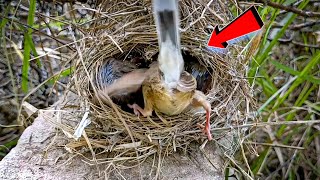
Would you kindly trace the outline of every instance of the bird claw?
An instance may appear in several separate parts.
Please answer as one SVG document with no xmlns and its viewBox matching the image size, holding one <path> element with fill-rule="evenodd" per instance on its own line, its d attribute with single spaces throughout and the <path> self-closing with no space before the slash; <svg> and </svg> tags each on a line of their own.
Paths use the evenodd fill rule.
<svg viewBox="0 0 320 180">
<path fill-rule="evenodd" d="M 139 117 L 140 116 L 140 112 L 136 109 L 134 108 L 133 110 L 135 115 Z"/>
<path fill-rule="evenodd" d="M 127 104 L 128 107 L 132 109 L 133 109 L 133 111 L 136 116 L 140 116 L 140 113 L 138 109 L 138 105 L 134 103 L 135 104 L 130 105 L 132 104 Z"/>
<path fill-rule="evenodd" d="M 209 141 L 212 140 L 212 136 L 210 130 L 210 128 L 211 130 L 210 125 L 206 126 L 203 125 L 198 123 L 197 125 L 201 130 L 203 133 L 207 135 Z"/>
</svg>

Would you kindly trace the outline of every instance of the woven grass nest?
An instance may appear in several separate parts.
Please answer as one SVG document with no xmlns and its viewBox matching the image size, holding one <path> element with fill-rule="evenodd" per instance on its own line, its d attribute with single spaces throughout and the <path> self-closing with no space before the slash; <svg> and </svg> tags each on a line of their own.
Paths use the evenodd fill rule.
<svg viewBox="0 0 320 180">
<path fill-rule="evenodd" d="M 85 39 L 78 47 L 78 52 L 74 55 L 76 69 L 70 86 L 76 91 L 81 110 L 88 111 L 91 124 L 84 129 L 85 135 L 81 142 L 87 142 L 82 144 L 73 139 L 69 139 L 69 146 L 76 150 L 82 147 L 88 147 L 88 142 L 92 153 L 111 153 L 109 157 L 132 161 L 150 156 L 162 150 L 169 154 L 178 150 L 186 150 L 192 142 L 206 143 L 207 137 L 196 124 L 205 124 L 205 114 L 201 112 L 187 112 L 174 116 L 167 116 L 158 112 L 150 118 L 138 117 L 130 112 L 123 110 L 119 105 L 115 104 L 108 98 L 96 101 L 96 93 L 103 87 L 95 85 L 96 79 L 104 63 L 113 58 L 124 61 L 128 61 L 136 56 L 148 63 L 155 61 L 158 50 L 158 43 L 155 24 L 153 18 L 151 1 L 136 1 L 132 0 L 120 1 L 114 0 L 100 6 L 103 13 L 96 15 L 95 20 L 85 35 Z M 219 24 L 226 25 L 233 18 L 229 10 L 230 2 L 226 1 L 213 2 L 206 0 L 185 0 L 179 2 L 181 22 L 181 41 L 182 51 L 190 55 L 202 66 L 207 68 L 212 77 L 207 80 L 212 82 L 209 90 L 205 93 L 212 106 L 211 124 L 213 141 L 225 147 L 229 154 L 233 154 L 244 131 L 234 131 L 233 127 L 245 124 L 249 120 L 248 115 L 252 108 L 252 99 L 248 81 L 244 78 L 249 56 L 243 52 L 244 46 L 239 43 L 229 46 L 225 53 L 217 53 L 207 48 L 207 43 L 214 26 Z M 76 123 L 64 121 L 68 126 L 63 130 L 72 133 L 83 116 L 83 111 L 82 115 L 74 116 Z M 226 144 L 221 139 L 229 137 Z"/>
</svg>

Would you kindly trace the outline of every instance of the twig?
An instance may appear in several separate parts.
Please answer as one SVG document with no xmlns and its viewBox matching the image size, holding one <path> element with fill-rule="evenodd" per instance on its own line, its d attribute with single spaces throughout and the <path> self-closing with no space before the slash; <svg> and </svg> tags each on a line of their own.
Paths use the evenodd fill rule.
<svg viewBox="0 0 320 180">
<path fill-rule="evenodd" d="M 225 153 L 223 154 L 236 166 L 247 179 L 253 180 L 253 178 L 239 166 L 236 161 L 229 156 Z"/>
<path fill-rule="evenodd" d="M 318 120 L 314 120 L 296 121 L 292 121 L 274 122 L 269 122 L 253 123 L 241 125 L 235 126 L 226 127 L 218 128 L 211 128 L 210 131 L 214 131 L 229 130 L 237 128 L 257 127 L 264 127 L 268 125 L 272 126 L 285 125 L 292 125 L 305 124 L 310 125 L 308 124 L 313 124 L 320 123 L 320 119 Z M 184 131 L 184 132 L 179 134 L 179 136 L 181 136 L 187 134 L 201 132 L 201 130 L 195 130 L 193 131 Z"/>
<path fill-rule="evenodd" d="M 287 89 L 290 84 L 294 82 L 298 77 L 296 76 L 294 77 L 289 79 L 288 82 L 287 81 L 285 85 L 284 85 L 276 92 L 262 105 L 260 107 L 258 110 L 258 113 L 261 113 L 268 104 L 272 101 L 281 93 Z"/>
<path fill-rule="evenodd" d="M 4 48 L 4 54 L 6 58 L 5 58 L 7 62 L 7 65 L 11 81 L 11 85 L 13 90 L 14 98 L 16 102 L 19 102 L 18 93 L 18 89 L 16 85 L 16 80 L 14 79 L 16 79 L 13 72 L 13 68 L 12 68 L 9 56 L 7 49 L 7 48 L 4 47 L 3 50 Z M 12 43 L 15 48 L 16 48 L 16 47 L 15 43 L 5 36 L 5 31 L 1 30 L 4 32 L 2 32 L 2 36 L 4 37 L 2 41 L 3 41 L 3 42 L 6 47 L 6 39 L 7 39 Z M 19 105 L 16 105 L 18 110 L 19 106 Z M 17 51 L 16 49 L 17 53 L 19 53 L 18 49 Z M 18 120 L 18 124 L 20 123 Z M 21 125 L 23 125 L 22 123 Z"/>
<path fill-rule="evenodd" d="M 284 166 L 285 162 L 284 161 L 283 154 L 280 148 L 276 146 L 274 147 L 273 148 L 278 158 L 280 165 L 282 166 Z M 271 125 L 270 127 L 269 125 L 265 127 L 265 129 L 270 138 L 270 140 L 276 144 L 279 144 L 272 129 L 271 130 Z M 282 176 L 286 175 L 285 174 L 285 168 L 283 167 L 282 170 Z M 270 117 L 268 121 L 269 123 L 270 121 Z"/>
<path fill-rule="evenodd" d="M 70 47 L 72 45 L 81 41 L 84 41 L 86 39 L 90 39 L 90 37 L 84 37 L 82 38 L 69 43 L 63 45 L 51 50 L 52 51 L 47 51 L 47 52 L 41 55 L 39 55 L 36 57 L 29 59 L 29 61 L 32 61 L 39 58 L 49 55 L 52 53 L 53 53 L 58 50 L 64 47 Z"/>
<path fill-rule="evenodd" d="M 0 127 L 3 128 L 8 128 L 17 127 L 21 127 L 24 125 L 17 125 L 19 124 L 15 125 L 4 125 L 0 124 Z"/>
<path fill-rule="evenodd" d="M 299 30 L 306 27 L 311 27 L 315 25 L 320 24 L 320 21 L 312 21 L 314 22 L 309 22 L 293 25 L 289 26 L 288 29 L 293 30 Z M 275 28 L 280 28 L 284 26 L 279 24 L 275 24 L 271 26 Z"/>
<path fill-rule="evenodd" d="M 252 144 L 257 145 L 270 146 L 274 147 L 287 148 L 302 150 L 305 150 L 305 148 L 301 147 L 294 146 L 290 146 L 281 144 L 275 144 L 267 143 L 263 143 L 248 141 L 249 142 L 244 142 L 244 144 Z"/>
<path fill-rule="evenodd" d="M 50 38 L 63 45 L 65 45 L 65 43 L 52 36 L 49 35 L 39 30 L 28 25 L 18 21 L 11 18 L 5 17 L 1 15 L 0 14 L 0 18 L 2 18 L 7 19 L 11 21 L 19 24 L 27 28 L 29 28 L 39 33 L 40 34 Z M 74 48 L 70 46 L 65 46 L 71 50 L 74 50 Z"/>
<path fill-rule="evenodd" d="M 263 3 L 274 8 L 285 10 L 285 11 L 290 12 L 297 14 L 301 16 L 310 17 L 320 17 L 320 13 L 319 12 L 307 11 L 303 11 L 294 7 L 282 5 L 282 4 L 277 3 L 267 0 L 255 0 L 255 2 Z"/>
<path fill-rule="evenodd" d="M 293 155 L 291 160 L 290 161 L 289 165 L 285 174 L 285 178 L 287 178 L 289 174 L 290 170 L 293 165 L 293 161 L 294 161 L 298 153 L 298 152 L 296 149 Z M 310 131 L 311 127 L 309 126 L 304 132 L 298 144 L 298 146 L 301 146 L 305 139 L 305 135 L 306 136 L 308 131 Z"/>
<path fill-rule="evenodd" d="M 277 169 L 270 173 L 268 177 L 265 178 L 265 180 L 275 179 L 272 177 L 280 170 L 284 167 L 288 166 L 289 162 L 294 158 L 292 156 L 291 158 L 287 160 L 283 166 L 280 165 Z"/>
<path fill-rule="evenodd" d="M 305 44 L 300 42 L 294 41 L 291 42 L 294 44 L 300 46 L 312 48 L 320 49 L 320 45 Z"/>
<path fill-rule="evenodd" d="M 280 38 L 277 40 L 281 43 L 291 43 L 295 45 L 306 47 L 320 49 L 320 45 L 306 44 L 293 40 L 293 38 L 286 39 L 282 39 Z M 271 41 L 272 39 L 270 38 L 266 38 Z"/>
</svg>

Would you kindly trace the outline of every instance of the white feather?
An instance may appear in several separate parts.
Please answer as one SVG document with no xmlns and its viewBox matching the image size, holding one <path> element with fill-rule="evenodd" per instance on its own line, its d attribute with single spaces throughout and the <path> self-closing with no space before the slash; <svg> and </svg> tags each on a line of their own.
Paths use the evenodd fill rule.
<svg viewBox="0 0 320 180">
<path fill-rule="evenodd" d="M 170 84 L 174 87 L 180 79 L 180 76 L 184 68 L 184 62 L 179 48 L 178 50 L 171 42 L 172 41 L 165 41 L 167 42 L 162 42 L 161 48 L 159 54 L 158 59 L 160 71 L 164 72 L 163 73 L 164 79 L 166 84 Z"/>
<path fill-rule="evenodd" d="M 184 63 L 181 52 L 180 45 L 179 22 L 179 15 L 178 4 L 177 0 L 153 0 L 154 15 L 157 28 L 160 50 L 158 58 L 159 67 L 162 72 L 164 77 L 165 83 L 171 87 L 175 87 L 180 79 L 180 76 L 184 69 Z M 164 21 L 162 16 L 162 23 L 160 17 L 161 13 L 165 18 L 169 18 Z M 171 38 L 169 37 L 171 33 Z M 169 15 L 173 12 L 173 14 Z"/>
</svg>

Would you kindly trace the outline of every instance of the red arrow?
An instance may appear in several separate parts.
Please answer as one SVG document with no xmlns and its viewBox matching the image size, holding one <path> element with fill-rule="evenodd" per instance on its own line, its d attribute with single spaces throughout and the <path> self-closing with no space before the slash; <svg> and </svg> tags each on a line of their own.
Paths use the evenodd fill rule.
<svg viewBox="0 0 320 180">
<path fill-rule="evenodd" d="M 253 6 L 252 6 L 242 14 L 234 20 L 221 30 L 220 31 L 217 25 L 214 30 L 208 42 L 208 46 L 211 46 L 221 48 L 226 48 L 228 45 L 227 41 L 231 40 L 236 38 L 247 34 L 260 29 L 263 25 L 263 23 L 255 7 Z"/>
</svg>

